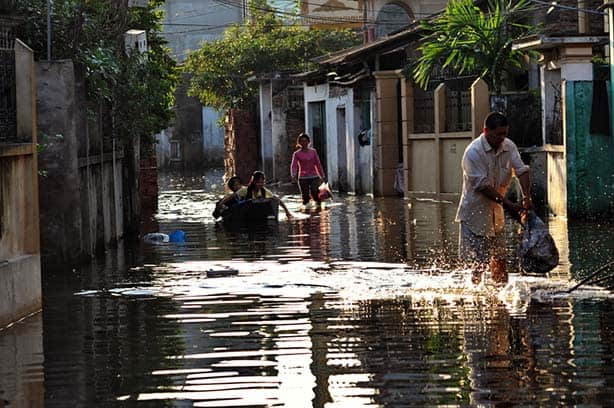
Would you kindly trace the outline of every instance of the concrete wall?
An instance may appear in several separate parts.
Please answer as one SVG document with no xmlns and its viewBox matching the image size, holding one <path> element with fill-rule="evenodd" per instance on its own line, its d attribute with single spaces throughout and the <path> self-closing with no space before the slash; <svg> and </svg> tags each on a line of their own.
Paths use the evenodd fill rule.
<svg viewBox="0 0 614 408">
<path fill-rule="evenodd" d="M 0 144 L 0 328 L 40 309 L 42 305 L 40 267 L 38 191 L 37 143 L 35 123 L 36 118 L 34 86 L 35 78 L 33 56 L 32 50 L 19 41 L 15 43 L 16 79 L 17 110 L 16 114 L 19 139 L 24 143 L 14 144 Z"/>
<path fill-rule="evenodd" d="M 319 84 L 314 86 L 304 85 L 305 120 L 305 132 L 312 127 L 309 121 L 308 107 L 310 102 L 325 102 L 326 118 L 326 150 L 328 179 L 334 189 L 341 189 L 350 192 L 360 191 L 367 194 L 372 192 L 371 160 L 372 154 L 371 146 L 360 147 L 355 137 L 360 129 L 360 114 L 354 102 L 354 89 L 338 87 L 327 84 Z M 339 123 L 339 120 L 344 120 L 344 123 Z M 344 112 L 343 119 L 340 112 Z"/>
<path fill-rule="evenodd" d="M 44 135 L 40 142 L 45 146 L 39 158 L 40 168 L 47 174 L 40 179 L 41 231 L 41 241 L 43 253 L 68 259 L 72 258 L 72 254 L 83 252 L 82 220 L 80 202 L 80 187 L 78 169 L 78 145 L 76 131 L 75 96 L 75 87 L 74 68 L 71 59 L 57 62 L 39 62 L 36 66 L 37 88 L 37 123 L 40 130 Z"/>
<path fill-rule="evenodd" d="M 368 121 L 371 125 L 371 137 L 370 144 L 364 146 L 356 145 L 358 158 L 357 159 L 358 173 L 356 178 L 357 186 L 357 192 L 365 194 L 372 194 L 374 189 L 373 184 L 374 177 L 373 172 L 373 141 L 376 136 L 376 130 L 373 125 L 377 119 L 376 112 L 373 108 L 376 104 L 376 93 L 373 89 L 369 94 L 370 103 L 369 116 Z M 355 113 L 356 123 L 367 122 L 367 118 L 360 118 L 360 112 L 356 108 Z M 356 130 L 362 130 L 357 127 Z"/>
<path fill-rule="evenodd" d="M 223 165 L 224 143 L 224 128 L 219 126 L 220 118 L 224 118 L 224 114 L 209 107 L 202 107 L 202 114 L 203 138 L 203 153 L 204 159 L 203 164 L 207 167 L 220 167 Z"/>
<path fill-rule="evenodd" d="M 138 181 L 138 138 L 132 141 L 135 146 L 129 149 L 120 149 L 120 142 L 106 134 L 102 121 L 87 122 L 85 92 L 81 76 L 76 76 L 72 60 L 37 62 L 37 123 L 40 132 L 46 135 L 40 157 L 40 167 L 43 175 L 40 179 L 41 227 L 41 237 L 43 261 L 51 263 L 73 263 L 101 252 L 106 248 L 114 245 L 123 236 L 126 222 L 125 214 L 131 219 L 134 212 L 138 213 L 138 195 L 130 193 L 138 188 L 138 182 L 134 180 L 124 187 L 124 171 L 132 166 L 137 169 L 133 177 Z M 125 161 L 123 150 L 130 151 Z"/>
<path fill-rule="evenodd" d="M 293 150 L 292 147 L 293 143 L 289 142 L 286 130 L 286 125 L 288 113 L 284 107 L 285 85 L 282 83 L 274 82 L 272 88 L 271 136 L 272 142 L 272 173 L 268 173 L 268 178 L 272 180 L 279 180 L 283 178 L 287 181 L 290 173 L 289 166 Z"/>
<path fill-rule="evenodd" d="M 260 113 L 260 153 L 262 164 L 261 169 L 267 174 L 271 176 L 274 174 L 273 167 L 273 147 L 272 124 L 272 83 L 268 81 L 260 83 L 259 101 Z"/>
<path fill-rule="evenodd" d="M 549 212 L 556 216 L 561 216 L 565 217 L 567 214 L 567 167 L 566 162 L 565 147 L 561 145 L 552 145 L 548 144 L 541 147 L 533 148 L 519 148 L 525 162 L 530 166 L 531 172 L 531 190 L 533 201 L 538 208 L 544 206 L 548 208 Z"/>
<path fill-rule="evenodd" d="M 175 93 L 175 101 L 176 109 L 173 139 L 180 141 L 181 147 L 181 163 L 184 168 L 201 168 L 204 162 L 203 147 L 203 123 L 202 106 L 197 98 L 188 96 L 187 93 L 189 84 L 190 76 L 186 74 L 182 77 L 182 81 L 178 86 Z"/>
<path fill-rule="evenodd" d="M 374 142 L 375 144 L 374 149 L 375 163 L 374 170 L 375 182 L 374 191 L 376 195 L 384 196 L 397 195 L 393 188 L 399 162 L 399 147 L 397 135 L 399 123 L 397 103 L 400 97 L 397 86 L 401 78 L 400 72 L 394 71 L 378 71 L 373 74 L 376 79 L 376 96 L 377 100 L 375 108 L 377 113 L 377 119 L 374 125 L 377 130 Z"/>
<path fill-rule="evenodd" d="M 355 116 L 354 107 L 354 93 L 352 88 L 332 87 L 329 87 L 329 96 L 326 107 L 327 116 L 329 119 L 327 123 L 327 133 L 332 143 L 327 144 L 330 176 L 333 180 L 333 186 L 345 192 L 356 192 L 356 176 L 357 172 L 355 156 L 358 144 L 356 141 L 357 127 L 354 121 Z M 339 122 L 344 120 L 344 124 Z"/>
<path fill-rule="evenodd" d="M 297 136 L 304 131 L 305 125 L 304 108 L 299 110 L 289 110 L 285 116 L 285 124 L 284 135 L 287 136 L 280 141 L 280 148 L 276 156 L 276 162 L 280 164 L 276 171 L 278 175 L 277 179 L 283 182 L 291 181 L 290 167 L 291 165 L 291 157 L 296 148 L 296 142 Z"/>
<path fill-rule="evenodd" d="M 262 167 L 270 181 L 289 182 L 291 158 L 296 146 L 296 138 L 298 134 L 304 131 L 305 124 L 303 104 L 290 99 L 289 93 L 291 89 L 286 81 L 263 81 L 260 85 L 260 152 L 262 159 Z M 300 106 L 290 105 L 295 102 Z M 295 86 L 292 91 L 297 92 Z M 298 90 L 302 93 L 302 89 Z"/>
</svg>

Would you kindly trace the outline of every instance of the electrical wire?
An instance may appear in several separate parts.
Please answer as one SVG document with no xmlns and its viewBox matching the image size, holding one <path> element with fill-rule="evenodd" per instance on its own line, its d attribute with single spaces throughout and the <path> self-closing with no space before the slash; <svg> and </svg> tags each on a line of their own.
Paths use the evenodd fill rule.
<svg viewBox="0 0 614 408">
<path fill-rule="evenodd" d="M 607 15 L 607 13 L 599 10 L 587 9 L 557 4 L 555 0 L 550 2 L 539 0 L 529 0 L 533 3 L 539 4 L 544 6 L 558 8 L 564 10 L 569 10 L 579 12 L 583 12 L 592 14 L 603 15 Z"/>
<path fill-rule="evenodd" d="M 379 25 L 398 24 L 399 20 L 386 20 L 382 19 L 374 21 L 370 20 L 336 17 L 314 16 L 307 14 L 290 12 L 270 6 L 268 7 L 255 7 L 258 11 L 270 12 L 282 16 L 288 16 L 294 18 L 303 19 L 312 22 L 311 24 L 307 23 L 294 23 L 291 25 L 310 26 L 314 23 L 328 24 L 335 23 L 344 24 L 351 23 L 374 24 Z M 526 13 L 553 7 L 568 11 L 583 12 L 600 15 L 607 15 L 607 13 L 601 11 L 562 5 L 557 4 L 555 1 L 530 0 L 535 6 L 521 10 L 517 10 L 511 13 Z M 170 32 L 166 34 L 175 34 L 191 32 L 206 31 L 232 25 L 238 23 L 235 22 L 224 25 L 212 25 L 192 23 L 166 23 L 162 22 L 162 26 L 180 26 L 207 27 L 200 30 L 193 30 Z M 228 8 L 246 8 L 244 2 L 240 0 L 213 0 L 217 3 Z M 329 8 L 337 8 L 341 10 L 359 10 L 357 9 L 341 6 L 330 5 Z M 436 17 L 439 13 L 432 14 L 426 13 L 416 13 L 415 15 L 430 17 Z M 212 14 L 212 12 L 205 13 L 189 16 L 190 19 L 199 16 L 203 16 Z M 311 1 L 307 4 L 321 6 L 326 4 Z M 380 14 L 386 11 L 380 11 L 378 15 Z"/>
</svg>

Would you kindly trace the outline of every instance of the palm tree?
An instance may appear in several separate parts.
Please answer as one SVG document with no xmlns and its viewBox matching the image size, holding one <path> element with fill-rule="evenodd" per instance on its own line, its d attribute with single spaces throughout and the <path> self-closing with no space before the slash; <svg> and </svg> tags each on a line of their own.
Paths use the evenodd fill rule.
<svg viewBox="0 0 614 408">
<path fill-rule="evenodd" d="M 502 78 L 504 73 L 521 67 L 521 61 L 524 56 L 531 53 L 524 51 L 512 50 L 513 41 L 536 32 L 536 28 L 520 22 L 523 18 L 526 19 L 531 0 L 488 0 L 488 11 L 485 12 L 475 5 L 473 0 L 451 0 L 442 14 L 431 21 L 424 21 L 421 26 L 427 33 L 419 49 L 422 53 L 415 66 L 411 68 L 413 78 L 418 85 L 426 90 L 434 68 L 438 67 L 451 69 L 458 74 L 476 73 L 487 82 L 495 93 L 500 94 L 502 85 Z"/>
</svg>

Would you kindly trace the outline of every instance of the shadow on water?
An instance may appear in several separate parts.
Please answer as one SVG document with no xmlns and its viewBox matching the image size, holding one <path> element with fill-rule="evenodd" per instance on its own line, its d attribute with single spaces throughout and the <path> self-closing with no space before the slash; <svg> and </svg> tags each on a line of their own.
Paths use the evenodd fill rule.
<svg viewBox="0 0 614 408">
<path fill-rule="evenodd" d="M 610 406 L 614 379 L 614 312 L 609 292 L 589 287 L 567 295 L 570 276 L 582 276 L 606 261 L 612 252 L 612 225 L 551 219 L 549 225 L 561 252 L 561 265 L 547 278 L 512 275 L 511 284 L 502 289 L 472 285 L 462 264 L 456 260 L 458 226 L 454 222 L 455 202 L 343 196 L 324 210 L 266 225 L 232 228 L 215 222 L 209 217 L 221 189 L 221 172 L 213 172 L 188 178 L 169 174 L 161 178 L 160 210 L 155 218 L 146 218 L 143 228 L 168 233 L 181 228 L 188 235 L 184 244 L 146 245 L 110 251 L 105 258 L 82 268 L 44 271 L 44 312 L 0 332 L 0 400 L 9 401 L 11 407 L 87 407 L 213 407 L 246 406 L 325 407 L 494 406 Z M 292 211 L 299 212 L 299 197 L 293 190 L 283 197 Z M 508 234 L 513 238 L 516 230 L 510 223 Z"/>
</svg>

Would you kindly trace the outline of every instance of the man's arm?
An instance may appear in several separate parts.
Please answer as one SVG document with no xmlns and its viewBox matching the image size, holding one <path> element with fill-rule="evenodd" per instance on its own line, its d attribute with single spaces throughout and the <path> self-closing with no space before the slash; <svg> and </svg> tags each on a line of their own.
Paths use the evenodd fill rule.
<svg viewBox="0 0 614 408">
<path fill-rule="evenodd" d="M 496 191 L 493 187 L 489 186 L 482 186 L 476 190 L 491 200 L 503 206 L 503 208 L 515 216 L 518 216 L 521 208 L 518 204 L 514 203 L 503 196 Z"/>
<path fill-rule="evenodd" d="M 488 183 L 486 163 L 474 152 L 468 151 L 463 155 L 462 164 L 463 171 L 467 178 L 470 188 L 484 195 L 489 199 L 503 206 L 503 208 L 515 215 L 519 212 L 519 207 L 498 193 L 499 192 Z"/>
</svg>

